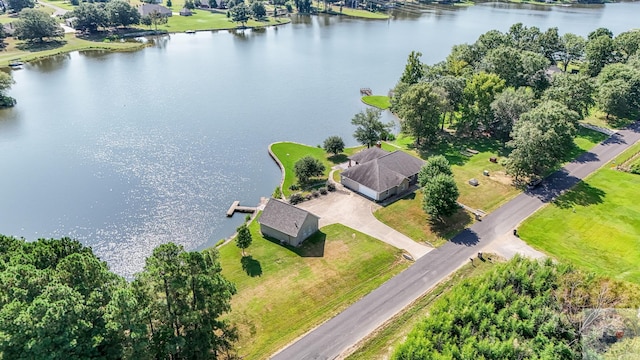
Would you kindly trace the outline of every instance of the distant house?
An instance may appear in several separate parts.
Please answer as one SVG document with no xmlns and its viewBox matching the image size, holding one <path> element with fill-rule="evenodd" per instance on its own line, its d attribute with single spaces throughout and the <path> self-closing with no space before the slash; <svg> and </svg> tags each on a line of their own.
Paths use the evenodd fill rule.
<svg viewBox="0 0 640 360">
<path fill-rule="evenodd" d="M 201 8 L 209 8 L 211 7 L 209 1 L 210 0 L 197 0 L 196 5 Z"/>
<path fill-rule="evenodd" d="M 152 12 L 157 12 L 164 16 L 169 17 L 173 16 L 172 15 L 172 11 L 168 8 L 160 5 L 154 4 L 149 4 L 145 3 L 138 6 L 138 11 L 142 17 L 149 16 L 149 14 L 154 13 Z"/>
<path fill-rule="evenodd" d="M 551 78 L 553 75 L 564 72 L 559 67 L 555 65 L 550 65 L 545 71 L 545 75 L 550 78 Z"/>
<path fill-rule="evenodd" d="M 179 11 L 180 16 L 192 16 L 193 14 L 191 10 L 185 7 L 186 8 L 182 8 L 180 12 Z"/>
<path fill-rule="evenodd" d="M 260 230 L 263 235 L 276 239 L 283 243 L 293 246 L 298 246 L 306 239 L 318 230 L 318 225 L 319 217 L 311 213 L 290 204 L 271 198 L 267 203 L 258 221 L 260 225 Z"/>
<path fill-rule="evenodd" d="M 400 194 L 408 190 L 411 186 L 417 182 L 417 176 L 424 163 L 422 160 L 401 151 L 388 152 L 377 147 L 373 147 L 361 151 L 349 157 L 350 167 L 341 173 L 341 183 L 342 185 L 376 201 L 382 201 L 393 195 Z"/>
</svg>

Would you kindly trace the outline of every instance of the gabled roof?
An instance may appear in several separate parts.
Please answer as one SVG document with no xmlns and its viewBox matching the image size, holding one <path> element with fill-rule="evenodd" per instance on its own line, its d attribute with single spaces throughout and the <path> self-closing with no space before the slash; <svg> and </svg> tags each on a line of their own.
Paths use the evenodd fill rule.
<svg viewBox="0 0 640 360">
<path fill-rule="evenodd" d="M 382 192 L 401 184 L 403 180 L 417 174 L 420 170 L 424 163 L 421 159 L 416 158 L 404 152 L 398 150 L 391 153 L 386 152 L 382 156 L 349 168 L 341 173 L 341 175 L 369 188 L 378 192 Z"/>
<path fill-rule="evenodd" d="M 406 177 L 409 177 L 418 173 L 424 164 L 424 161 L 399 150 L 393 152 L 379 158 L 378 161 L 381 166 L 385 167 L 394 171 Z"/>
<path fill-rule="evenodd" d="M 139 13 L 143 16 L 147 16 L 148 15 L 154 11 L 158 11 L 160 14 L 165 15 L 171 15 L 172 11 L 168 8 L 157 4 L 150 4 L 144 3 L 146 4 L 141 4 L 138 8 Z"/>
<path fill-rule="evenodd" d="M 381 157 L 390 153 L 375 146 L 374 147 L 368 148 L 360 151 L 349 157 L 348 158 L 353 161 L 358 162 L 356 163 L 362 164 L 367 162 Z"/>
<path fill-rule="evenodd" d="M 292 237 L 297 237 L 300 228 L 308 217 L 311 216 L 318 218 L 317 216 L 311 213 L 290 204 L 271 198 L 268 201 L 258 221 L 261 224 L 272 228 Z"/>
</svg>

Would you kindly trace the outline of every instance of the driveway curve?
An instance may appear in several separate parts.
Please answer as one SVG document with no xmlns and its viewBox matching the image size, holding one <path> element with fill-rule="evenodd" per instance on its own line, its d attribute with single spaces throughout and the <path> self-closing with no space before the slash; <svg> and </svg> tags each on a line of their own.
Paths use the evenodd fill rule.
<svg viewBox="0 0 640 360">
<path fill-rule="evenodd" d="M 432 250 L 433 248 L 424 244 L 419 243 L 390 227 L 384 224 L 374 217 L 373 212 L 379 205 L 359 195 L 346 190 L 337 190 L 326 195 L 298 204 L 297 206 L 313 213 L 320 217 L 319 226 L 321 227 L 335 223 L 339 223 L 371 236 L 397 248 L 404 250 L 408 253 L 416 260 L 420 258 Z"/>
</svg>

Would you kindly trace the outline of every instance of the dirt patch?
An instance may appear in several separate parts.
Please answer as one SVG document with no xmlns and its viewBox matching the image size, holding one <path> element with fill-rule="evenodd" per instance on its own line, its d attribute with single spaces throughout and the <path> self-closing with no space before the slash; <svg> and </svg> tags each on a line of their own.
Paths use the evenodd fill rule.
<svg viewBox="0 0 640 360">
<path fill-rule="evenodd" d="M 496 172 L 491 172 L 489 177 L 488 178 L 493 181 L 506 185 L 512 185 L 513 181 L 513 178 L 508 175 L 503 171 L 494 171 Z"/>
</svg>

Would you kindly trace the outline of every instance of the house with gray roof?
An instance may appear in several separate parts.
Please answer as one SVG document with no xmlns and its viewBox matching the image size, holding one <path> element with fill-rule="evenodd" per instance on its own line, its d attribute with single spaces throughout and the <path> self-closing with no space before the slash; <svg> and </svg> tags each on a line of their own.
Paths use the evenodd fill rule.
<svg viewBox="0 0 640 360">
<path fill-rule="evenodd" d="M 138 11 L 142 17 L 149 16 L 151 13 L 156 12 L 166 17 L 171 17 L 172 15 L 172 11 L 168 8 L 160 5 L 144 3 L 138 6 Z"/>
<path fill-rule="evenodd" d="M 425 162 L 400 150 L 389 152 L 376 147 L 362 150 L 349 158 L 351 166 L 341 173 L 341 184 L 348 188 L 376 201 L 381 201 L 386 199 L 391 196 L 402 193 L 409 190 L 410 186 L 417 182 L 417 175 Z"/>
<path fill-rule="evenodd" d="M 287 203 L 276 199 L 271 198 L 268 201 L 258 221 L 262 235 L 266 237 L 270 237 L 279 240 L 281 243 L 293 246 L 299 246 L 306 239 L 318 231 L 318 227 L 319 217 L 309 212 Z"/>
</svg>

